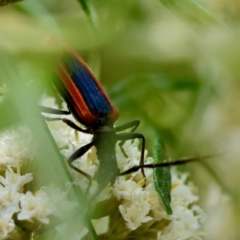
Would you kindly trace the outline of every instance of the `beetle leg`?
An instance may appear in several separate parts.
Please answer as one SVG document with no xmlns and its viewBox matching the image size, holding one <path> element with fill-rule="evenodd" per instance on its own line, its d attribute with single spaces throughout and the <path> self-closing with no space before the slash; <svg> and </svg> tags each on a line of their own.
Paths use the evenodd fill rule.
<svg viewBox="0 0 240 240">
<path fill-rule="evenodd" d="M 52 118 L 43 116 L 46 121 L 61 121 L 68 125 L 70 127 L 80 132 L 87 133 L 92 133 L 91 130 L 87 129 L 83 129 L 78 126 L 72 121 L 68 119 L 64 118 Z"/>
<path fill-rule="evenodd" d="M 87 129 L 83 129 L 78 126 L 72 121 L 68 119 L 64 118 L 55 118 L 43 116 L 46 121 L 62 121 L 70 127 L 78 131 L 85 133 L 91 133 L 91 130 Z M 66 111 L 58 109 L 55 109 L 43 106 L 40 106 L 41 111 L 45 113 L 49 113 L 59 115 L 68 115 L 72 113 L 70 111 Z"/>
<path fill-rule="evenodd" d="M 39 106 L 41 112 L 53 114 L 62 115 L 69 115 L 72 113 L 68 110 L 67 112 L 67 110 L 63 110 L 51 108 L 43 106 Z"/>
<path fill-rule="evenodd" d="M 74 166 L 73 163 L 76 159 L 84 155 L 94 144 L 93 142 L 90 143 L 85 145 L 80 148 L 73 153 L 68 159 L 68 163 L 70 167 L 87 178 L 89 181 L 89 185 L 88 189 L 91 186 L 92 182 L 92 177 L 87 173 L 86 173 L 80 169 Z"/>
<path fill-rule="evenodd" d="M 121 141 L 118 143 L 118 147 L 119 146 L 122 153 L 125 157 L 126 158 L 128 158 L 128 156 L 125 151 L 123 147 L 123 145 L 125 142 L 126 141 Z"/>
<path fill-rule="evenodd" d="M 121 125 L 114 128 L 116 132 L 122 131 L 127 129 L 132 128 L 131 132 L 134 132 L 137 127 L 139 126 L 140 122 L 140 120 L 135 120 L 131 121 Z"/>
<path fill-rule="evenodd" d="M 115 131 L 117 132 L 122 131 L 127 129 L 132 128 L 130 132 L 134 132 L 139 125 L 140 124 L 140 120 L 135 120 L 128 122 L 119 126 L 115 127 Z M 123 148 L 123 145 L 125 141 L 120 141 L 119 144 L 118 144 L 121 150 L 121 151 L 126 158 L 128 158 L 128 157 Z"/>
<path fill-rule="evenodd" d="M 141 171 L 144 178 L 146 180 L 144 169 L 144 168 L 140 167 L 144 165 L 144 156 L 145 144 L 145 140 L 144 136 L 140 133 L 136 133 L 130 132 L 128 133 L 120 133 L 117 135 L 117 139 L 121 141 L 123 141 L 132 140 L 138 138 L 142 139 L 141 155 L 140 159 L 139 168 L 141 168 Z M 125 175 L 129 173 L 126 171 L 119 174 L 120 175 Z M 144 185 L 145 187 L 145 184 Z"/>
</svg>

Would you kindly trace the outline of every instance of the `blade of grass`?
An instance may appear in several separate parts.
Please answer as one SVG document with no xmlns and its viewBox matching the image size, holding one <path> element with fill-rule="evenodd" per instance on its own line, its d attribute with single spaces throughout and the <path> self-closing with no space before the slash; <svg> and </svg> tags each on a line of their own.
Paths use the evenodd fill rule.
<svg viewBox="0 0 240 240">
<path fill-rule="evenodd" d="M 68 171 L 67 167 L 61 156 L 57 147 L 47 127 L 45 122 L 41 117 L 37 104 L 38 100 L 36 97 L 37 95 L 33 88 L 29 89 L 22 80 L 17 68 L 12 57 L 2 51 L 1 54 L 0 64 L 1 68 L 0 73 L 1 79 L 3 76 L 9 87 L 9 91 L 8 96 L 12 104 L 11 110 L 7 105 L 3 106 L 6 114 L 8 112 L 7 116 L 9 115 L 8 119 L 12 119 L 15 118 L 16 122 L 21 122 L 27 125 L 30 129 L 36 140 L 38 148 L 38 153 L 34 161 L 34 170 L 33 175 L 38 182 L 37 187 L 42 186 L 54 185 L 66 192 L 66 183 L 74 181 Z M 70 226 L 72 223 L 72 219 L 76 220 L 79 230 L 82 226 L 83 221 L 87 225 L 90 230 L 93 239 L 97 239 L 96 234 L 92 232 L 94 230 L 91 221 L 86 217 L 87 207 L 84 195 L 81 192 L 74 184 L 68 191 L 68 200 L 79 203 L 78 208 L 71 211 L 64 216 L 64 222 Z M 1 127 L 6 125 L 3 120 Z M 71 231 L 67 233 L 71 236 Z M 66 229 L 71 229 L 70 227 Z"/>
<path fill-rule="evenodd" d="M 87 0 L 77 0 L 77 1 L 81 6 L 89 21 L 92 26 L 93 30 L 95 30 L 96 26 L 95 24 L 97 22 L 93 20 L 95 20 L 94 17 L 96 17 L 94 13 L 93 14 L 93 10 L 90 7 L 89 1 Z"/>
<path fill-rule="evenodd" d="M 207 25 L 211 23 L 220 25 L 221 26 L 226 29 L 229 29 L 229 27 L 219 19 L 212 13 L 196 1 L 194 0 L 180 0 L 182 1 L 176 0 L 160 0 L 161 3 L 171 11 L 172 11 L 176 14 L 184 18 L 189 21 L 196 23 L 199 25 Z"/>
<path fill-rule="evenodd" d="M 168 214 L 172 214 L 171 203 L 171 185 L 172 187 L 170 168 L 168 167 L 159 167 L 153 169 L 153 178 L 154 180 L 155 188 L 161 198 L 164 205 Z M 164 147 L 160 137 L 153 129 L 153 150 L 152 149 L 153 155 L 154 163 L 160 163 L 166 160 L 166 156 Z"/>
</svg>

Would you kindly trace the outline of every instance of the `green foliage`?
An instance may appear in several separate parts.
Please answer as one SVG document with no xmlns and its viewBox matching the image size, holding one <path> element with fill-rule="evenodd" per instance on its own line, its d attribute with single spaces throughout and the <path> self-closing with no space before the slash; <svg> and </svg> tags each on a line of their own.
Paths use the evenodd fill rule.
<svg viewBox="0 0 240 240">
<path fill-rule="evenodd" d="M 26 1 L 7 7 L 1 8 L 0 39 L 1 48 L 0 65 L 0 84 L 8 84 L 9 90 L 6 99 L 0 103 L 1 118 L 0 123 L 1 130 L 21 122 L 29 126 L 36 137 L 39 145 L 38 165 L 32 166 L 47 177 L 42 180 L 46 185 L 53 182 L 63 188 L 66 181 L 72 180 L 55 144 L 44 123 L 40 120 L 37 103 L 43 92 L 48 91 L 50 81 L 54 74 L 54 67 L 64 47 L 59 42 L 65 43 L 80 52 L 88 61 L 89 65 L 97 68 L 98 76 L 120 111 L 120 122 L 138 117 L 142 121 L 139 129 L 147 138 L 148 150 L 153 146 L 152 154 L 156 163 L 165 160 L 167 155 L 174 158 L 210 154 L 221 151 L 228 152 L 229 157 L 200 169 L 192 168 L 192 174 L 202 191 L 206 190 L 206 196 L 212 191 L 209 186 L 220 186 L 234 198 L 234 208 L 239 208 L 238 172 L 239 168 L 237 147 L 239 128 L 239 59 L 239 25 L 240 7 L 237 3 L 221 1 L 212 2 L 187 0 L 138 1 L 93 1 L 89 0 L 67 1 Z M 171 213 L 170 198 L 171 181 L 168 168 L 154 169 L 154 178 L 157 190 L 161 196 L 169 214 Z M 91 227 L 89 219 L 84 219 L 85 200 L 78 188 L 70 192 L 70 198 L 82 203 L 73 219 L 79 218 Z M 232 212 L 224 223 L 218 218 L 220 226 L 226 225 L 226 240 L 229 232 L 239 234 L 233 224 L 240 221 Z M 216 238 L 218 230 L 213 229 L 210 235 Z M 96 237 L 93 229 L 88 239 Z M 47 39 L 48 35 L 54 39 L 53 43 Z M 231 181 L 231 170 L 236 177 Z M 227 160 L 229 169 L 224 166 Z M 206 204 L 207 210 L 212 207 Z M 87 58 L 94 55 L 95 59 Z M 224 209 L 224 205 L 217 209 Z M 166 156 L 163 144 L 166 148 Z"/>
<path fill-rule="evenodd" d="M 170 196 L 172 186 L 171 179 L 170 168 L 168 167 L 163 167 L 161 168 L 157 168 L 153 169 L 153 177 L 156 190 L 159 194 L 160 195 L 165 206 L 168 214 L 172 214 L 172 210 L 170 205 L 171 203 L 171 194 Z M 154 137 L 153 151 L 153 155 L 154 163 L 160 163 L 166 160 L 166 156 L 163 144 L 160 138 L 156 133 Z"/>
<path fill-rule="evenodd" d="M 197 1 L 193 0 L 185 0 L 181 1 L 175 0 L 160 0 L 162 4 L 178 15 L 187 20 L 198 24 L 204 24 L 206 25 L 210 23 L 220 24 L 222 26 L 227 28 L 227 26 L 220 20 L 213 13 L 208 10 L 202 5 Z"/>
</svg>

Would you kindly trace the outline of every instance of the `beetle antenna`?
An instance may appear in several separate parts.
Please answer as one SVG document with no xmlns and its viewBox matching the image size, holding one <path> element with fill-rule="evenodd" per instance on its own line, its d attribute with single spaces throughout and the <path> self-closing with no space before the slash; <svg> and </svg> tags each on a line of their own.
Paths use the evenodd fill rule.
<svg viewBox="0 0 240 240">
<path fill-rule="evenodd" d="M 204 156 L 188 158 L 185 158 L 179 159 L 172 161 L 167 161 L 159 163 L 154 163 L 139 165 L 134 166 L 131 168 L 119 174 L 119 176 L 121 176 L 129 174 L 137 171 L 140 169 L 148 168 L 165 167 L 180 165 L 185 164 L 191 162 L 199 161 L 202 160 L 212 158 L 217 156 L 215 155 L 208 155 Z"/>
</svg>

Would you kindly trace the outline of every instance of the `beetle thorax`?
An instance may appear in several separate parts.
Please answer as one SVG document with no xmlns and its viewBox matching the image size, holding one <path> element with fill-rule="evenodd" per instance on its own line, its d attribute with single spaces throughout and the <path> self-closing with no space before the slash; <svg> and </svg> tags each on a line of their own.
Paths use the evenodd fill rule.
<svg viewBox="0 0 240 240">
<path fill-rule="evenodd" d="M 100 126 L 94 131 L 97 133 L 104 133 L 111 132 L 114 128 L 111 126 L 106 125 L 104 126 Z"/>
</svg>

